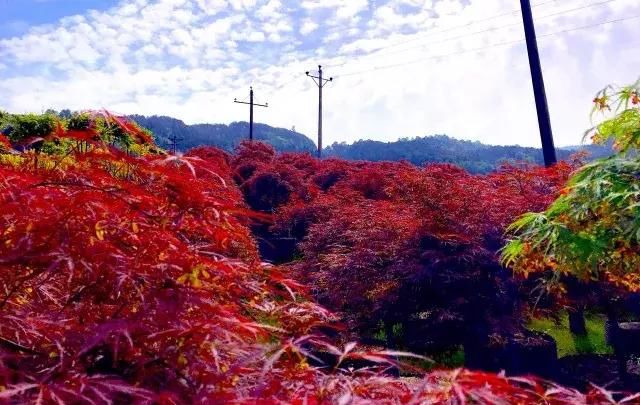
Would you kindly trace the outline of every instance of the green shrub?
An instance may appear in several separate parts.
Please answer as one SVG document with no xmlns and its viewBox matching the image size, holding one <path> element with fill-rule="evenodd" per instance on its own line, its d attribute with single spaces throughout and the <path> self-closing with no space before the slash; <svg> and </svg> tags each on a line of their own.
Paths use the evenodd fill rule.
<svg viewBox="0 0 640 405">
<path fill-rule="evenodd" d="M 56 126 L 56 120 L 55 116 L 48 114 L 16 114 L 12 115 L 9 115 L 9 118 L 4 120 L 6 125 L 10 125 L 12 129 L 8 135 L 8 138 L 13 142 L 18 142 L 25 139 L 33 137 L 45 137 L 51 134 L 54 130 Z"/>
</svg>

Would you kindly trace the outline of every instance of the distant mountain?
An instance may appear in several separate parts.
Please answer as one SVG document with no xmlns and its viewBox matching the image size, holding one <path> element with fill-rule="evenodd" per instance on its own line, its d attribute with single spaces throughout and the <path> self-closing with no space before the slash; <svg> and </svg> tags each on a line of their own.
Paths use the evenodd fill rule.
<svg viewBox="0 0 640 405">
<path fill-rule="evenodd" d="M 543 164 L 543 157 L 541 149 L 529 147 L 488 145 L 477 141 L 468 141 L 456 139 L 445 135 L 437 135 L 413 138 L 404 138 L 391 142 L 361 140 L 352 144 L 334 143 L 323 151 L 324 157 L 337 157 L 350 160 L 387 161 L 405 160 L 420 166 L 428 162 L 440 162 L 456 164 L 473 173 L 485 173 L 495 169 L 504 161 L 522 161 Z M 184 151 L 200 145 L 212 145 L 231 152 L 243 140 L 247 138 L 249 129 L 247 122 L 235 122 L 229 125 L 219 124 L 207 124 L 187 125 L 181 120 L 164 116 L 150 116 L 131 115 L 130 118 L 153 132 L 159 145 L 167 147 L 172 136 L 180 137 L 179 149 Z M 254 124 L 255 139 L 268 142 L 279 152 L 313 152 L 317 146 L 303 134 L 281 128 L 276 128 L 263 124 Z M 577 152 L 586 151 L 591 159 L 605 157 L 612 154 L 612 149 L 608 147 L 592 145 L 561 148 L 557 150 L 558 159 L 566 159 Z"/>
<path fill-rule="evenodd" d="M 241 141 L 248 138 L 249 126 L 248 122 L 235 122 L 228 125 L 222 124 L 205 124 L 187 125 L 182 121 L 174 118 L 163 116 L 150 116 L 132 115 L 128 117 L 143 127 L 152 131 L 156 138 L 157 143 L 161 146 L 166 147 L 170 144 L 170 139 L 173 135 L 182 140 L 178 141 L 178 149 L 184 151 L 197 146 L 206 145 L 212 145 L 231 152 Z M 314 143 L 304 135 L 293 131 L 281 128 L 276 128 L 263 124 L 254 124 L 254 138 L 271 144 L 277 151 L 298 152 L 312 151 L 316 148 Z"/>
<path fill-rule="evenodd" d="M 501 163 L 507 161 L 525 161 L 540 164 L 544 163 L 541 149 L 517 146 L 500 146 L 488 145 L 478 142 L 460 140 L 444 135 L 436 135 L 409 139 L 405 138 L 392 142 L 383 142 L 367 140 L 361 140 L 352 144 L 340 143 L 335 143 L 324 150 L 324 157 L 333 156 L 351 160 L 390 161 L 406 160 L 417 165 L 422 165 L 428 162 L 437 162 L 452 163 L 460 166 L 473 173 L 486 173 L 496 168 Z M 557 150 L 558 159 L 566 159 L 577 152 L 586 151 L 591 159 L 601 158 L 611 155 L 613 150 L 609 147 L 590 145 L 561 148 Z"/>
</svg>

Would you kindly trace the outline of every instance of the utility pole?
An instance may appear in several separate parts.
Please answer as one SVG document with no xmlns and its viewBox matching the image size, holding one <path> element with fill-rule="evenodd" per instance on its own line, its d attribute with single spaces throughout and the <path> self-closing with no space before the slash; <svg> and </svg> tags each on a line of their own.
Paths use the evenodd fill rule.
<svg viewBox="0 0 640 405">
<path fill-rule="evenodd" d="M 322 68 L 319 64 L 318 69 L 318 76 L 312 76 L 308 70 L 306 73 L 306 75 L 312 78 L 317 85 L 319 89 L 319 101 L 318 124 L 318 150 L 317 154 L 318 158 L 322 158 L 322 90 L 326 83 L 330 82 L 334 79 L 331 77 L 328 79 L 323 79 L 323 73 Z"/>
<path fill-rule="evenodd" d="M 268 103 L 262 104 L 254 103 L 254 92 L 252 87 L 250 87 L 250 100 L 247 104 L 247 102 L 239 101 L 236 99 L 234 99 L 234 103 L 242 104 L 246 104 L 250 106 L 250 111 L 249 134 L 249 140 L 253 142 L 253 124 L 254 120 L 253 115 L 253 107 L 255 106 L 264 107 L 268 107 Z"/>
<path fill-rule="evenodd" d="M 537 42 L 530 0 L 520 0 L 527 47 L 528 56 L 532 79 L 540 133 L 541 137 L 544 160 L 546 167 L 551 166 L 557 162 L 552 130 L 546 95 Z"/>
<path fill-rule="evenodd" d="M 173 133 L 169 139 L 170 141 L 169 147 L 170 146 L 171 153 L 175 155 L 177 151 L 178 143 L 183 140 L 185 139 L 181 138 L 178 138 L 177 135 L 174 134 Z"/>
</svg>

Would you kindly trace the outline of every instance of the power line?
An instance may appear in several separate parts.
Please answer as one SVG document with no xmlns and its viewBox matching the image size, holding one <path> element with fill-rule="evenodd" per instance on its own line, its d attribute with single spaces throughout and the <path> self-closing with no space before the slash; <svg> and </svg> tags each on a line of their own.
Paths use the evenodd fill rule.
<svg viewBox="0 0 640 405">
<path fill-rule="evenodd" d="M 371 57 L 384 56 L 392 55 L 405 52 L 410 50 L 424 47 L 425 45 L 438 44 L 500 29 L 513 27 L 522 25 L 518 23 L 497 27 L 495 27 L 440 40 L 427 42 L 414 47 L 406 48 L 390 52 L 379 52 L 382 50 L 399 46 L 422 39 L 458 29 L 467 27 L 478 23 L 492 20 L 513 14 L 520 13 L 520 9 L 518 9 L 469 22 L 463 25 L 452 27 L 436 32 L 430 32 L 417 38 L 412 38 L 407 40 L 381 47 L 368 54 L 357 57 L 359 59 Z M 612 2 L 617 0 L 606 0 L 599 3 L 594 3 L 587 5 L 540 17 L 537 19 L 542 19 L 557 15 Z M 297 80 L 296 76 L 281 84 L 276 84 L 273 90 L 268 93 L 269 97 L 272 97 L 284 88 Z M 532 7 L 538 7 L 557 2 L 559 0 L 549 0 L 532 5 Z M 326 65 L 325 67 L 333 67 L 344 66 L 352 62 L 351 61 L 333 65 Z"/>
<path fill-rule="evenodd" d="M 434 32 L 428 32 L 422 35 L 392 44 L 381 47 L 371 52 L 378 52 L 378 51 L 403 45 L 420 40 L 421 39 L 427 38 L 444 33 L 454 31 L 458 29 L 465 28 L 476 24 L 493 20 L 503 17 L 520 13 L 520 8 L 510 11 L 495 15 L 485 18 L 471 21 L 467 23 L 447 28 Z M 559 0 L 548 0 L 543 2 L 532 5 L 532 7 L 540 7 L 548 4 L 557 2 Z M 332 65 L 327 65 L 324 67 L 341 67 L 349 62 L 343 62 L 343 63 Z M 350 28 L 343 31 L 349 31 L 354 28 Z"/>
<path fill-rule="evenodd" d="M 268 93 L 269 97 L 272 97 L 286 87 L 292 83 L 298 80 L 298 76 L 294 75 L 292 75 L 294 76 L 282 84 L 276 84 L 273 89 L 273 90 Z"/>
<path fill-rule="evenodd" d="M 432 42 L 428 42 L 415 47 L 407 48 L 391 53 L 384 53 L 376 55 L 374 54 L 369 56 L 386 56 L 399 53 L 429 45 L 443 43 L 471 36 L 485 33 L 495 31 L 506 28 L 520 27 L 523 23 L 515 23 L 511 24 L 490 28 L 461 35 Z M 536 18 L 537 21 L 556 16 L 570 13 L 583 10 L 589 8 L 602 5 L 619 0 L 606 0 L 601 2 L 582 6 L 546 15 Z"/>
<path fill-rule="evenodd" d="M 431 45 L 444 43 L 476 35 L 508 28 L 519 27 L 523 24 L 521 22 L 489 28 L 448 38 L 422 43 L 416 46 L 405 48 L 390 52 L 379 52 L 382 50 L 396 46 L 398 44 L 382 47 L 368 54 L 359 56 L 356 58 L 361 59 L 372 57 L 389 56 L 405 52 L 416 49 L 422 48 L 427 45 Z M 619 0 L 607 0 L 590 4 L 549 14 L 536 18 L 536 21 L 544 19 L 587 9 L 592 7 L 604 5 Z M 413 38 L 404 43 L 414 42 L 422 38 Z M 344 66 L 353 62 L 345 62 L 337 66 Z"/>
<path fill-rule="evenodd" d="M 359 71 L 345 73 L 335 76 L 335 78 L 343 78 L 372 72 L 382 70 L 413 64 L 428 60 L 442 58 L 481 51 L 514 44 L 524 42 L 525 38 L 514 40 L 501 42 L 471 49 L 438 55 L 433 55 L 407 62 L 375 67 Z M 640 18 L 640 16 L 633 16 L 624 18 L 606 21 L 599 23 L 582 26 L 553 32 L 537 36 L 538 39 L 584 29 L 594 28 L 598 26 Z M 537 20 L 566 13 L 584 9 L 612 2 L 618 0 L 607 0 L 602 2 L 587 5 L 546 15 L 539 18 Z M 297 80 L 297 77 L 293 77 L 282 84 L 277 84 L 274 89 L 269 93 L 270 97 L 277 93 Z M 531 6 L 534 7 L 557 1 L 553 0 Z M 379 55 L 370 55 L 374 57 Z M 519 23 L 513 25 L 520 25 Z"/>
<path fill-rule="evenodd" d="M 336 76 L 336 79 L 340 78 L 353 76 L 376 71 L 389 69 L 397 67 L 405 66 L 414 64 L 433 59 L 443 58 L 458 55 L 478 52 L 494 48 L 525 42 L 525 38 L 519 38 L 521 39 L 496 43 L 481 47 L 444 54 L 438 55 L 433 55 L 406 62 L 375 67 L 360 71 L 346 73 Z M 633 16 L 606 21 L 594 24 L 587 25 L 561 30 L 537 36 L 538 39 L 544 38 L 580 30 L 588 29 L 610 24 L 632 20 L 640 18 L 640 15 L 635 15 Z"/>
<path fill-rule="evenodd" d="M 393 44 L 388 45 L 377 49 L 369 55 L 364 55 L 360 57 L 378 56 L 374 54 L 381 50 L 398 46 L 443 33 L 452 31 L 460 28 L 464 28 L 475 24 L 492 20 L 520 12 L 520 9 L 516 9 L 511 11 L 492 16 L 482 19 L 472 21 L 458 26 L 452 27 L 435 32 L 429 32 L 417 38 L 413 38 Z M 297 77 L 293 77 L 282 84 L 275 85 L 273 90 L 267 94 L 270 98 L 281 90 L 297 80 Z M 532 7 L 538 7 L 557 2 L 559 0 L 548 0 L 532 5 Z M 332 65 L 325 65 L 325 68 L 329 67 L 340 67 L 346 65 L 348 62 Z M 332 34 L 351 30 L 354 28 L 348 28 L 348 29 L 337 31 L 332 31 Z"/>
<path fill-rule="evenodd" d="M 431 41 L 414 46 L 389 52 L 379 52 L 387 49 L 396 47 L 454 30 L 468 27 L 472 25 L 519 13 L 521 9 L 517 9 L 510 11 L 495 15 L 482 19 L 476 20 L 460 25 L 441 30 L 437 32 L 428 32 L 418 37 L 411 38 L 407 40 L 381 47 L 365 55 L 356 56 L 357 60 L 360 60 L 371 57 L 390 56 L 416 49 L 423 48 L 427 45 L 439 44 L 480 34 L 495 31 L 506 28 L 518 27 L 522 25 L 520 22 L 497 27 L 493 27 L 453 37 Z M 606 0 L 595 3 L 593 3 L 549 14 L 536 18 L 536 21 L 601 5 L 607 4 L 619 0 Z M 295 76 L 281 84 L 276 84 L 273 89 L 268 93 L 268 97 L 272 97 L 286 87 L 297 80 Z M 559 0 L 548 0 L 536 4 L 532 4 L 532 7 L 540 7 L 551 3 L 555 3 Z M 353 61 L 346 61 L 339 64 L 327 65 L 324 67 L 341 67 L 353 63 Z M 338 77 L 344 77 L 352 74 L 348 73 Z"/>
</svg>

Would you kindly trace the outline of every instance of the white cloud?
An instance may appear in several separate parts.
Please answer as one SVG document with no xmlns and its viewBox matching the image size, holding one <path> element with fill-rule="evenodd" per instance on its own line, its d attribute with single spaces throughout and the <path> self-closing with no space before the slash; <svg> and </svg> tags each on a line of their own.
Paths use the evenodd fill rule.
<svg viewBox="0 0 640 405">
<path fill-rule="evenodd" d="M 265 40 L 265 36 L 263 32 L 253 31 L 255 32 L 252 32 L 246 37 L 248 41 L 253 42 L 261 42 Z"/>
<path fill-rule="evenodd" d="M 268 2 L 260 7 L 256 13 L 257 16 L 262 19 L 272 19 L 270 20 L 281 18 L 282 16 L 281 10 L 283 6 L 280 0 L 269 0 Z"/>
<path fill-rule="evenodd" d="M 231 103 L 252 84 L 259 99 L 270 102 L 270 109 L 258 112 L 256 120 L 288 128 L 294 126 L 312 137 L 316 132 L 317 87 L 303 73 L 323 63 L 326 74 L 337 77 L 325 90 L 325 136 L 328 143 L 369 138 L 384 140 L 438 133 L 499 144 L 539 145 L 535 110 L 524 43 L 492 46 L 524 37 L 518 13 L 486 19 L 518 8 L 516 0 L 395 0 L 383 1 L 305 0 L 299 3 L 275 0 L 129 0 L 110 10 L 65 18 L 55 25 L 34 27 L 20 37 L 0 40 L 0 108 L 15 111 L 38 111 L 43 108 L 109 108 L 121 113 L 166 114 L 192 122 L 228 122 L 246 119 L 246 111 Z M 555 13 L 599 1 L 564 0 L 535 7 L 542 60 L 557 145 L 577 144 L 588 122 L 589 103 L 596 90 L 611 82 L 623 83 L 636 80 L 640 58 L 640 38 L 636 34 L 637 20 L 546 37 L 545 33 L 640 14 L 638 0 L 621 0 L 551 17 Z M 358 56 L 379 49 L 368 56 Z"/>
<path fill-rule="evenodd" d="M 311 33 L 316 30 L 319 26 L 317 23 L 310 19 L 306 19 L 302 24 L 300 28 L 300 33 L 304 35 L 310 34 Z"/>
<path fill-rule="evenodd" d="M 368 0 L 351 0 L 347 1 L 341 0 L 305 0 L 300 3 L 302 8 L 310 11 L 328 9 L 334 10 L 336 17 L 343 19 L 347 19 L 355 17 L 359 13 L 367 9 L 368 5 Z"/>
<path fill-rule="evenodd" d="M 238 11 L 243 10 L 249 9 L 253 7 L 257 4 L 257 0 L 228 0 L 233 9 Z"/>
</svg>

